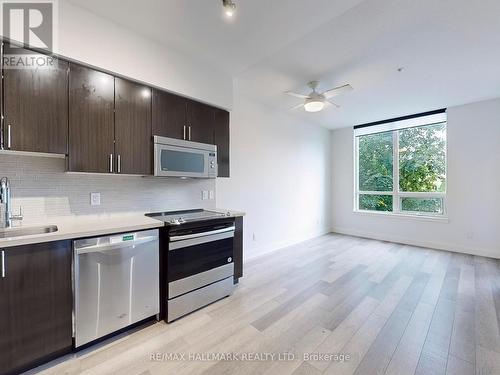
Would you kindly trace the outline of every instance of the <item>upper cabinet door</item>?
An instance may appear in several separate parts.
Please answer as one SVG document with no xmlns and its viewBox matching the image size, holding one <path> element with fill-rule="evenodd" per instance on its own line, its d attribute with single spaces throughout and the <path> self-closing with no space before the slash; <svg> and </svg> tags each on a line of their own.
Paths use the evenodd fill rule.
<svg viewBox="0 0 500 375">
<path fill-rule="evenodd" d="M 28 53 L 32 56 L 39 56 L 52 63 L 47 66 L 20 69 L 4 67 L 4 148 L 20 151 L 67 154 L 68 147 L 68 63 L 54 58 L 48 60 L 46 56 L 19 48 L 12 48 L 5 42 L 4 49 L 4 55 L 13 54 Z"/>
<path fill-rule="evenodd" d="M 119 78 L 115 78 L 115 150 L 117 159 L 116 172 L 118 173 L 148 175 L 152 173 L 152 161 L 153 147 L 151 121 L 151 88 L 126 80 Z"/>
<path fill-rule="evenodd" d="M 153 135 L 181 139 L 187 139 L 187 100 L 182 97 L 156 89 L 153 89 L 152 110 L 152 123 Z"/>
<path fill-rule="evenodd" d="M 192 141 L 211 144 L 215 144 L 214 137 L 214 107 L 195 101 L 188 100 L 187 111 L 188 139 Z"/>
<path fill-rule="evenodd" d="M 215 133 L 215 143 L 217 146 L 218 172 L 218 177 L 230 177 L 230 115 L 227 111 L 219 109 L 214 109 L 215 113 L 215 119 L 214 123 Z"/>
<path fill-rule="evenodd" d="M 70 67 L 69 92 L 69 170 L 81 172 L 95 172 L 99 173 L 114 172 L 114 77 L 96 70 L 77 65 L 71 63 Z"/>
</svg>

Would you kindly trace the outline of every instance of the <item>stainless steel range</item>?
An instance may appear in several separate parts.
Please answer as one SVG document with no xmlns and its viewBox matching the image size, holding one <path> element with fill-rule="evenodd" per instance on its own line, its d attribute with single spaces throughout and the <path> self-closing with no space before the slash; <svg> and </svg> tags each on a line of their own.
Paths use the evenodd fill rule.
<svg viewBox="0 0 500 375">
<path fill-rule="evenodd" d="M 233 275 L 234 277 L 233 246 L 235 227 L 234 218 L 225 213 L 200 209 L 149 214 L 147 216 L 163 221 L 165 226 L 160 237 L 160 243 L 162 259 L 162 267 L 166 271 L 162 282 L 165 290 L 161 293 L 166 321 L 170 322 L 211 303 L 232 294 L 234 287 Z"/>
</svg>

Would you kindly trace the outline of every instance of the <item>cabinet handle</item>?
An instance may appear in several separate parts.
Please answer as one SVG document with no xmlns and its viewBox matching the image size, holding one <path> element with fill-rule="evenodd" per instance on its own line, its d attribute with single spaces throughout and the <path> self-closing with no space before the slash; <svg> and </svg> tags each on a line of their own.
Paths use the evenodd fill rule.
<svg viewBox="0 0 500 375">
<path fill-rule="evenodd" d="M 117 156 L 117 173 L 121 173 L 121 156 L 119 153 Z"/>
<path fill-rule="evenodd" d="M 183 128 L 183 139 L 186 140 L 186 125 L 184 125 Z"/>
<path fill-rule="evenodd" d="M 112 173 L 113 173 L 113 154 L 110 154 L 109 157 L 109 172 Z"/>
<path fill-rule="evenodd" d="M 188 131 L 188 137 L 191 142 L 191 126 L 189 126 Z"/>
<path fill-rule="evenodd" d="M 10 149 L 11 147 L 11 127 L 10 123 L 7 127 L 7 148 Z"/>
<path fill-rule="evenodd" d="M 5 278 L 6 276 L 5 258 L 5 252 L 3 249 L 1 252 L 1 264 L 2 262 L 1 271 L 1 278 Z"/>
</svg>

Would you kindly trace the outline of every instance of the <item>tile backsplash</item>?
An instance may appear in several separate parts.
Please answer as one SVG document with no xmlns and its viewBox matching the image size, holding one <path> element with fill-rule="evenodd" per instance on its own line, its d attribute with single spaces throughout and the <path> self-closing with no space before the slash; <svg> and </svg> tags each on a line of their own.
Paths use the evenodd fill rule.
<svg viewBox="0 0 500 375">
<path fill-rule="evenodd" d="M 215 190 L 215 180 L 163 178 L 98 174 L 65 173 L 66 160 L 57 158 L 40 157 L 2 154 L 0 158 L 0 177 L 6 176 L 10 179 L 13 208 L 15 214 L 22 205 L 24 217 L 30 221 L 49 216 L 108 214 L 126 212 L 146 212 L 178 209 L 201 208 L 216 208 L 215 200 L 202 200 L 202 190 Z M 101 194 L 101 204 L 97 206 L 90 206 L 90 195 L 93 191 Z"/>
</svg>

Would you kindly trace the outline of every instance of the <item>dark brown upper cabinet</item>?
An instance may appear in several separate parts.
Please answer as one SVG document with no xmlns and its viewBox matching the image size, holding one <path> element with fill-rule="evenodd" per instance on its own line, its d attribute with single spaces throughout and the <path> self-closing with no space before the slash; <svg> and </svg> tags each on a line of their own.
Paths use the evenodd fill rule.
<svg viewBox="0 0 500 375">
<path fill-rule="evenodd" d="M 115 78 L 115 137 L 116 173 L 148 175 L 152 173 L 153 164 L 152 166 L 153 147 L 151 121 L 151 90 L 149 87 L 142 85 L 120 78 Z"/>
<path fill-rule="evenodd" d="M 211 144 L 215 144 L 214 135 L 214 107 L 198 102 L 192 100 L 188 100 L 187 105 L 187 115 L 188 135 L 188 139 L 192 141 Z"/>
<path fill-rule="evenodd" d="M 187 100 L 184 98 L 170 93 L 155 89 L 153 89 L 152 110 L 152 123 L 153 135 L 179 139 L 187 139 L 188 132 L 186 119 L 187 105 Z"/>
<path fill-rule="evenodd" d="M 75 64 L 70 64 L 69 93 L 69 158 L 68 171 L 105 173 L 114 172 L 114 77 L 102 72 Z"/>
<path fill-rule="evenodd" d="M 96 69 L 9 45 L 4 43 L 2 61 L 6 65 L 5 55 L 27 53 L 32 57 L 39 56 L 52 63 L 40 68 L 26 69 L 12 69 L 3 65 L 3 77 L 0 81 L 0 105 L 3 117 L 0 129 L 0 140 L 3 148 L 15 151 L 68 154 L 67 167 L 71 172 L 115 173 L 149 175 L 153 173 L 153 146 L 152 139 L 154 135 L 218 145 L 219 177 L 229 177 L 229 114 L 212 106 L 105 73 Z"/>
<path fill-rule="evenodd" d="M 3 273 L 0 277 L 0 374 L 18 373 L 71 351 L 72 343 L 72 289 L 71 274 L 72 252 L 70 240 L 21 246 L 0 249 Z"/>
<path fill-rule="evenodd" d="M 3 126 L 4 148 L 19 151 L 66 154 L 68 150 L 68 63 L 53 57 L 48 58 L 25 49 L 10 47 L 8 43 L 4 43 L 3 55 L 28 53 L 32 56 L 39 56 L 52 63 L 46 66 L 23 69 L 5 68 L 3 74 L 4 121 Z"/>
<path fill-rule="evenodd" d="M 215 137 L 215 143 L 217 146 L 218 172 L 218 177 L 230 177 L 230 115 L 227 111 L 219 109 L 214 109 L 215 113 L 214 121 Z"/>
<path fill-rule="evenodd" d="M 153 89 L 152 113 L 153 135 L 155 135 L 210 144 L 214 144 L 214 107 L 179 96 L 159 90 Z"/>
</svg>

